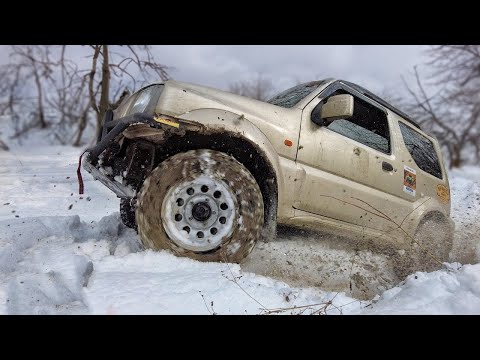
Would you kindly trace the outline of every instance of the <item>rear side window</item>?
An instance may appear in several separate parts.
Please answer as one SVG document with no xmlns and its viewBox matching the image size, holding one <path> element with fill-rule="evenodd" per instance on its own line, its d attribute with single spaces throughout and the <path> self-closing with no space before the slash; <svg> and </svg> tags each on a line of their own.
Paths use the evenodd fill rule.
<svg viewBox="0 0 480 360">
<path fill-rule="evenodd" d="M 437 154 L 433 144 L 430 140 L 413 129 L 399 121 L 400 128 L 406 146 L 413 159 L 419 168 L 424 171 L 442 180 L 442 173 Z"/>
</svg>

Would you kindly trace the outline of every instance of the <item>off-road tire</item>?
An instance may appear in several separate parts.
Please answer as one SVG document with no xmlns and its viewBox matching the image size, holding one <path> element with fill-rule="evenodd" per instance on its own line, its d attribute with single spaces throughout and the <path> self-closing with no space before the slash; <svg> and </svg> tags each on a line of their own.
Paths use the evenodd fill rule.
<svg viewBox="0 0 480 360">
<path fill-rule="evenodd" d="M 120 201 L 120 216 L 123 224 L 130 228 L 135 229 L 136 229 L 135 211 L 135 207 L 131 204 L 132 199 L 127 199 L 121 198 Z"/>
<path fill-rule="evenodd" d="M 140 238 L 144 246 L 154 250 L 167 249 L 178 255 L 209 262 L 218 261 L 239 262 L 251 252 L 261 235 L 264 222 L 264 205 L 261 191 L 252 174 L 236 159 L 224 153 L 202 149 L 177 154 L 162 162 L 145 180 L 137 197 L 136 221 Z M 198 219 L 199 213 L 193 211 L 192 204 L 212 204 L 211 215 L 207 220 Z M 230 217 L 226 220 L 227 232 L 224 237 L 213 235 L 212 227 L 218 228 L 214 233 L 221 234 L 224 229 L 220 223 L 222 211 L 228 212 Z M 224 202 L 220 207 L 212 203 L 220 192 L 214 193 L 214 189 L 220 189 L 222 198 L 233 206 L 230 210 L 221 210 L 226 207 Z M 198 251 L 196 237 L 202 231 L 202 237 L 198 239 L 198 247 L 208 247 L 207 241 L 213 243 L 214 248 Z M 194 226 L 185 226 L 189 231 L 175 228 L 187 221 L 195 222 Z M 189 196 L 184 189 L 192 184 L 196 192 Z M 205 226 L 213 221 L 213 225 L 209 225 L 200 232 L 195 226 Z M 202 182 L 209 184 L 211 189 L 203 191 Z M 199 200 L 204 195 L 206 200 Z"/>
<path fill-rule="evenodd" d="M 396 253 L 393 257 L 395 273 L 400 281 L 404 280 L 407 276 L 418 271 L 429 272 L 441 269 L 443 262 L 448 262 L 450 253 L 453 245 L 453 231 L 444 219 L 437 217 L 430 217 L 422 220 L 417 229 L 413 238 L 408 239 L 409 244 L 407 248 Z"/>
<path fill-rule="evenodd" d="M 453 233 L 447 223 L 443 219 L 431 218 L 423 220 L 418 227 L 414 236 L 415 242 L 413 242 L 412 246 L 414 250 L 415 271 L 424 271 L 428 272 L 437 270 L 442 268 L 442 262 L 449 262 L 449 255 L 452 249 L 453 243 Z"/>
</svg>

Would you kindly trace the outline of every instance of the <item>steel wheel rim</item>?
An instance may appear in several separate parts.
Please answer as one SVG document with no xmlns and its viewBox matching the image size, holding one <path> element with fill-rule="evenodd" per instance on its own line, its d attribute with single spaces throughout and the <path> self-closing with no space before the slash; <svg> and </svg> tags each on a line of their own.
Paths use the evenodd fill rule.
<svg viewBox="0 0 480 360">
<path fill-rule="evenodd" d="M 231 235 L 233 231 L 236 217 L 236 201 L 234 193 L 225 182 L 205 176 L 201 176 L 192 180 L 180 183 L 169 189 L 162 203 L 161 213 L 162 223 L 166 232 L 171 240 L 177 245 L 188 250 L 199 252 L 204 252 L 212 250 L 220 246 L 223 240 Z"/>
</svg>

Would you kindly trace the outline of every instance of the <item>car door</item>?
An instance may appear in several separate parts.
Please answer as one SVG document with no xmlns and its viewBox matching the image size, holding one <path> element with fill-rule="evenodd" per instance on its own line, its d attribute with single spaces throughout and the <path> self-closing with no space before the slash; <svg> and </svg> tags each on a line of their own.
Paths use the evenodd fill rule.
<svg viewBox="0 0 480 360">
<path fill-rule="evenodd" d="M 412 201 L 402 190 L 402 178 L 401 164 L 395 155 L 395 144 L 399 138 L 392 130 L 392 119 L 387 110 L 363 95 L 343 83 L 337 82 L 329 86 L 316 98 L 306 106 L 302 114 L 302 121 L 297 162 L 302 174 L 300 181 L 296 181 L 294 208 L 361 226 L 384 231 L 392 230 L 397 227 L 389 218 L 398 223 L 412 210 Z M 312 117 L 319 116 L 321 106 L 331 96 L 344 93 L 354 96 L 354 112 L 352 118 L 336 120 L 324 126 L 319 126 L 312 121 Z"/>
</svg>

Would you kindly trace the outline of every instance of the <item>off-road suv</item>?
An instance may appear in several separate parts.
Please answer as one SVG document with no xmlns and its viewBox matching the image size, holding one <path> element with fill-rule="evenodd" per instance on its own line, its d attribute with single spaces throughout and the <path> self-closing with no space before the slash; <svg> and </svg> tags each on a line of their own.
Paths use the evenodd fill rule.
<svg viewBox="0 0 480 360">
<path fill-rule="evenodd" d="M 148 85 L 130 96 L 115 110 L 106 112 L 101 136 L 95 146 L 89 150 L 83 167 L 120 197 L 122 219 L 128 226 L 136 228 L 145 247 L 153 249 L 168 249 L 176 254 L 206 261 L 240 261 L 250 253 L 258 240 L 267 241 L 275 236 L 277 223 L 338 232 L 372 250 L 387 249 L 388 254 L 400 254 L 425 265 L 429 263 L 434 267 L 447 259 L 452 244 L 453 222 L 450 218 L 450 199 L 448 179 L 437 140 L 423 132 L 416 122 L 390 104 L 357 85 L 345 81 L 329 79 L 302 84 L 282 92 L 266 103 L 208 87 L 172 81 Z"/>
</svg>

